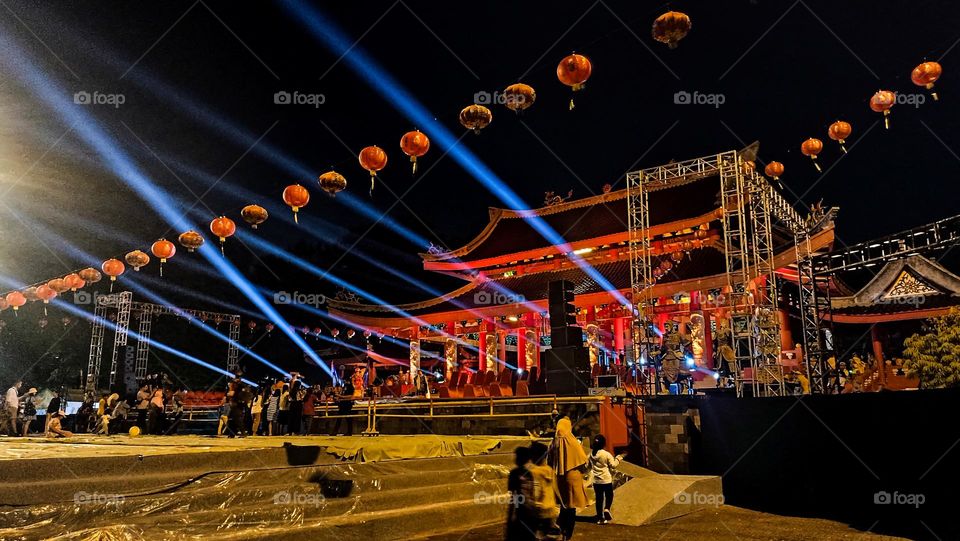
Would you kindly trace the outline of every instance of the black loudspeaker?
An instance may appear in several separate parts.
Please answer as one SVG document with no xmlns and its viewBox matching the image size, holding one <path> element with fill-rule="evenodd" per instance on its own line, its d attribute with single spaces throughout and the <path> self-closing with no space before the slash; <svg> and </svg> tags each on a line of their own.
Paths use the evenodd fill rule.
<svg viewBox="0 0 960 541">
<path fill-rule="evenodd" d="M 543 364 L 546 381 L 546 391 L 551 394 L 562 395 L 587 395 L 591 380 L 589 357 L 589 350 L 581 345 L 573 347 L 553 347 L 543 352 Z"/>
<path fill-rule="evenodd" d="M 551 347 L 558 348 L 574 346 L 577 347 L 583 346 L 584 342 L 581 328 L 577 326 L 557 327 L 551 326 Z"/>
<path fill-rule="evenodd" d="M 560 280 L 549 283 L 548 290 L 548 309 L 552 327 L 562 327 L 576 325 L 576 309 L 573 303 L 575 298 L 573 282 L 565 280 Z"/>
</svg>

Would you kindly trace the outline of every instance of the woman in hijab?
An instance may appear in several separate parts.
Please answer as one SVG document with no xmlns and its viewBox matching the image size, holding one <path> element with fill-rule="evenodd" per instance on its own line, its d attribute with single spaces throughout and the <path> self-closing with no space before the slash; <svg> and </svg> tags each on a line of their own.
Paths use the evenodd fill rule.
<svg viewBox="0 0 960 541">
<path fill-rule="evenodd" d="M 587 496 L 585 491 L 582 471 L 586 466 L 588 459 L 580 443 L 574 436 L 572 432 L 572 425 L 569 417 L 565 416 L 558 420 L 556 427 L 556 433 L 550 449 L 551 463 L 557 475 L 557 484 L 562 506 L 557 523 L 561 530 L 564 539 L 568 540 L 572 537 L 576 518 L 576 509 L 587 506 Z"/>
</svg>

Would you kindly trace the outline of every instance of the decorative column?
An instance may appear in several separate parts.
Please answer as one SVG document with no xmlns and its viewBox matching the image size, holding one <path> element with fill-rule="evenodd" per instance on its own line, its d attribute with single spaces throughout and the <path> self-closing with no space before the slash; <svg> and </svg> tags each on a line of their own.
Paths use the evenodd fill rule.
<svg viewBox="0 0 960 541">
<path fill-rule="evenodd" d="M 795 344 L 793 340 L 788 311 L 783 308 L 779 308 L 778 313 L 780 325 L 780 330 L 781 350 L 786 351 L 795 349 Z"/>
<path fill-rule="evenodd" d="M 485 323 L 485 331 L 486 335 L 484 357 L 485 355 L 485 368 L 484 372 L 491 371 L 498 372 L 499 369 L 497 361 L 497 350 L 499 345 L 498 342 L 494 323 L 489 321 Z"/>
<path fill-rule="evenodd" d="M 495 370 L 498 374 L 502 370 L 506 369 L 506 340 L 507 332 L 504 328 L 497 331 L 498 342 L 497 369 Z"/>
<path fill-rule="evenodd" d="M 599 328 L 596 322 L 596 306 L 591 306 L 587 308 L 585 330 L 587 334 L 587 344 L 589 351 L 589 358 L 591 371 L 598 361 L 600 341 L 599 336 Z"/>
<path fill-rule="evenodd" d="M 411 382 L 413 377 L 420 369 L 420 344 L 419 325 L 412 327 L 410 334 L 410 349 L 409 356 L 410 364 L 409 368 L 410 370 Z"/>
<path fill-rule="evenodd" d="M 886 384 L 886 377 L 885 362 L 883 350 L 883 335 L 878 325 L 874 324 L 871 328 L 871 337 L 873 352 L 876 363 L 876 368 L 879 372 L 879 382 L 882 386 Z"/>
<path fill-rule="evenodd" d="M 620 317 L 614 319 L 614 329 L 613 333 L 614 337 L 614 347 L 617 358 L 617 364 L 623 364 L 623 356 L 625 352 L 624 343 L 624 333 L 625 331 L 624 326 L 626 318 Z"/>
<path fill-rule="evenodd" d="M 457 367 L 457 344 L 456 321 L 447 322 L 446 331 L 450 336 L 445 342 L 444 348 L 445 364 L 445 380 L 449 382 L 452 378 L 454 372 Z"/>
<path fill-rule="evenodd" d="M 478 353 L 477 357 L 478 359 L 477 372 L 483 375 L 486 371 L 486 321 L 481 320 L 478 325 L 479 332 L 478 333 Z"/>
<path fill-rule="evenodd" d="M 703 317 L 703 335 L 704 339 L 703 352 L 706 361 L 705 362 L 707 368 L 712 370 L 715 369 L 713 346 L 713 340 L 711 326 L 711 312 L 707 310 L 702 311 Z"/>
<path fill-rule="evenodd" d="M 530 313 L 530 321 L 533 328 L 533 336 L 528 346 L 532 351 L 532 360 L 533 364 L 531 366 L 537 366 L 539 371 L 540 366 L 541 368 L 540 359 L 541 327 L 542 319 L 539 315 Z"/>
<path fill-rule="evenodd" d="M 526 359 L 526 341 L 527 343 L 526 334 L 526 327 L 521 326 L 516 329 L 517 340 L 516 353 L 516 362 L 517 368 L 524 371 L 528 370 Z"/>
</svg>

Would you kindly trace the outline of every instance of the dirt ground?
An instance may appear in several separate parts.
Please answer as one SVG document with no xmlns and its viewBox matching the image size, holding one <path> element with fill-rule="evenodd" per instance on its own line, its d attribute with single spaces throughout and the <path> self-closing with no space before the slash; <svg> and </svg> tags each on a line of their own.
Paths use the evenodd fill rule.
<svg viewBox="0 0 960 541">
<path fill-rule="evenodd" d="M 763 541 L 805 541 L 809 540 L 828 541 L 868 541 L 901 540 L 905 538 L 885 536 L 856 530 L 844 524 L 827 520 L 777 516 L 730 506 L 724 506 L 695 513 L 678 518 L 638 527 L 611 524 L 599 525 L 588 522 L 577 522 L 574 539 L 601 539 L 605 541 Z M 476 529 L 428 537 L 427 541 L 486 541 L 503 538 L 503 526 L 499 524 Z"/>
</svg>

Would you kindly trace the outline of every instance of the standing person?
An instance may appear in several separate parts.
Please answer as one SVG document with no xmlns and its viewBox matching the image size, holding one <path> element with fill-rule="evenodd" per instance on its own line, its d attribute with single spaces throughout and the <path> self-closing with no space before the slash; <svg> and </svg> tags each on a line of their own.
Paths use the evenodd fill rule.
<svg viewBox="0 0 960 541">
<path fill-rule="evenodd" d="M 153 393 L 149 403 L 148 422 L 148 428 L 147 433 L 152 435 L 157 434 L 161 434 L 162 426 L 164 418 L 164 406 L 163 389 L 158 387 Z"/>
<path fill-rule="evenodd" d="M 60 395 L 60 390 L 54 392 L 54 395 L 51 399 L 46 408 L 46 413 L 44 425 L 44 431 L 46 431 L 46 426 L 49 422 L 52 416 L 52 413 L 60 411 L 64 405 L 63 401 Z"/>
<path fill-rule="evenodd" d="M 31 423 L 37 418 L 37 410 L 35 402 L 35 398 L 38 391 L 36 388 L 30 388 L 20 404 L 20 419 L 23 424 L 22 429 L 22 436 L 27 438 Z"/>
<path fill-rule="evenodd" d="M 532 538 L 544 538 L 555 535 L 558 529 L 556 523 L 559 513 L 559 504 L 557 500 L 558 490 L 556 480 L 556 472 L 547 462 L 549 451 L 547 446 L 539 442 L 535 442 L 530 446 L 529 455 L 529 462 L 526 467 L 529 474 L 529 483 L 524 486 L 524 503 L 528 516 L 530 529 L 534 532 Z"/>
<path fill-rule="evenodd" d="M 313 417 L 315 416 L 316 410 L 316 402 L 320 393 L 320 389 L 318 385 L 315 385 L 306 392 L 303 403 L 303 417 L 301 433 L 303 435 L 308 435 L 311 433 Z"/>
<path fill-rule="evenodd" d="M 337 402 L 338 407 L 337 412 L 337 418 L 331 435 L 335 436 L 339 434 L 339 430 L 343 421 L 346 421 L 346 431 L 345 435 L 352 436 L 353 426 L 353 417 L 350 417 L 353 408 L 354 388 L 350 382 L 345 382 Z"/>
<path fill-rule="evenodd" d="M 515 449 L 515 467 L 509 472 L 507 487 L 510 498 L 508 505 L 508 510 L 505 537 L 506 541 L 531 541 L 535 539 L 535 526 L 532 522 L 526 500 L 527 495 L 531 492 L 528 487 L 532 482 L 532 477 L 527 468 L 530 464 L 530 448 L 521 446 Z"/>
<path fill-rule="evenodd" d="M 269 396 L 267 404 L 267 415 L 268 435 L 272 437 L 275 433 L 279 434 L 278 427 L 278 422 L 280 390 L 274 388 Z"/>
<path fill-rule="evenodd" d="M 264 392 L 261 392 L 256 394 L 251 405 L 251 414 L 252 418 L 251 435 L 254 436 L 260 435 L 260 426 L 263 412 Z"/>
<path fill-rule="evenodd" d="M 591 447 L 591 453 L 588 459 L 590 470 L 590 475 L 595 493 L 596 505 L 597 524 L 606 524 L 612 522 L 612 515 L 610 511 L 613 499 L 613 479 L 611 470 L 618 467 L 624 455 L 614 456 L 604 449 L 606 443 L 605 436 L 598 434 L 593 440 Z"/>
<path fill-rule="evenodd" d="M 305 397 L 305 391 L 298 372 L 291 372 L 291 379 L 289 395 L 288 418 L 288 426 L 287 433 L 300 435 L 301 431 L 303 408 L 303 401 Z"/>
<path fill-rule="evenodd" d="M 557 476 L 557 484 L 562 506 L 557 522 L 565 541 L 573 537 L 577 508 L 587 507 L 587 497 L 585 491 L 582 470 L 588 462 L 587 457 L 580 443 L 574 436 L 572 432 L 572 424 L 568 416 L 564 416 L 557 422 L 555 435 L 550 450 L 551 464 Z"/>
<path fill-rule="evenodd" d="M 277 435 L 285 435 L 287 431 L 289 419 L 290 395 L 290 386 L 285 383 L 279 396 L 278 405 L 278 414 L 277 418 L 278 430 Z"/>
<path fill-rule="evenodd" d="M 17 418 L 19 410 L 20 397 L 19 390 L 22 385 L 22 380 L 17 379 L 14 384 L 6 391 L 4 405 L 8 419 L 8 435 L 15 436 L 19 434 L 17 424 Z"/>
<path fill-rule="evenodd" d="M 137 425 L 143 433 L 146 431 L 146 421 L 149 408 L 149 403 L 151 396 L 150 388 L 144 383 L 139 389 L 136 396 L 137 420 Z"/>
</svg>

